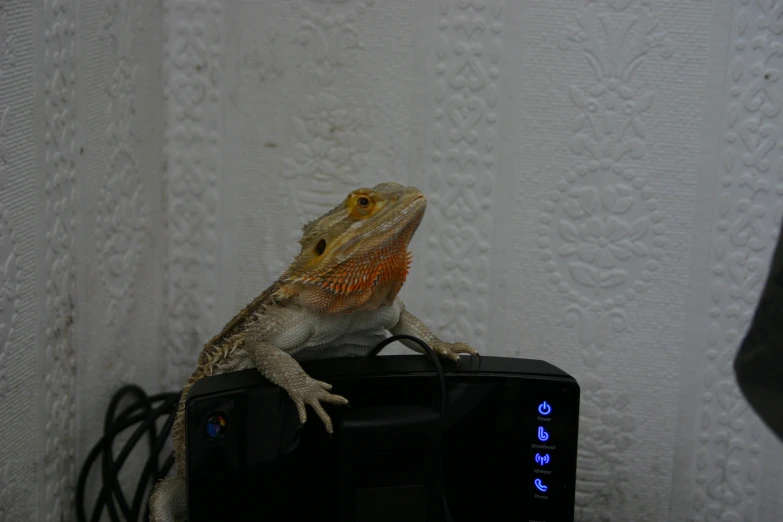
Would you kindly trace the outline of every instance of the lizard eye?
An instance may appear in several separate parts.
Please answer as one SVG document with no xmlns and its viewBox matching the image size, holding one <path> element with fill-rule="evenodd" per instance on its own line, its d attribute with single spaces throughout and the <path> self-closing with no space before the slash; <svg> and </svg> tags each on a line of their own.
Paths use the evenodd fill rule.
<svg viewBox="0 0 783 522">
<path fill-rule="evenodd" d="M 350 216 L 354 219 L 362 220 L 371 216 L 376 204 L 371 195 L 361 192 L 356 194 L 352 194 L 348 204 L 350 212 Z"/>
<path fill-rule="evenodd" d="M 317 244 L 315 248 L 315 252 L 319 255 L 322 255 L 325 251 L 326 246 L 326 242 L 324 239 L 320 239 Z"/>
</svg>

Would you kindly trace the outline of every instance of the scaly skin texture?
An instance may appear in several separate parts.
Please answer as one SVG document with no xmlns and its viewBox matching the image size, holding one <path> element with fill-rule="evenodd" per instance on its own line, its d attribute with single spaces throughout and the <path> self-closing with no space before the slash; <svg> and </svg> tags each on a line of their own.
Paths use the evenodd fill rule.
<svg viewBox="0 0 783 522">
<path fill-rule="evenodd" d="M 332 422 L 321 403 L 348 405 L 347 398 L 330 393 L 331 384 L 311 379 L 297 362 L 316 358 L 366 355 L 390 333 L 415 335 L 427 342 L 439 356 L 458 361 L 460 353 L 477 354 L 476 350 L 464 343 L 448 343 L 440 340 L 418 319 L 408 312 L 397 295 L 406 278 L 412 256 L 407 248 L 424 215 L 427 201 L 419 190 L 394 183 L 383 183 L 373 188 L 358 189 L 350 193 L 341 204 L 304 227 L 300 253 L 280 278 L 232 319 L 220 333 L 207 342 L 198 359 L 197 367 L 184 387 L 172 432 L 177 470 L 176 475 L 158 482 L 150 498 L 151 522 L 180 522 L 186 515 L 185 404 L 190 389 L 198 380 L 212 375 L 254 367 L 272 382 L 285 390 L 296 405 L 302 424 L 307 420 L 306 405 L 313 409 L 330 434 L 333 430 Z M 402 341 L 409 348 L 420 353 L 418 344 Z"/>
</svg>

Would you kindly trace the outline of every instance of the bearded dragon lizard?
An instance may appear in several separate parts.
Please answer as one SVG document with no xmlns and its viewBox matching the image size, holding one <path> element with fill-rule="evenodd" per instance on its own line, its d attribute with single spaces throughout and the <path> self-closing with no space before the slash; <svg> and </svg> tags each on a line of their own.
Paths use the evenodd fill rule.
<svg viewBox="0 0 783 522">
<path fill-rule="evenodd" d="M 317 358 L 366 355 L 390 333 L 413 335 L 427 342 L 440 357 L 459 361 L 459 354 L 477 354 L 476 350 L 464 343 L 450 343 L 440 340 L 418 319 L 407 311 L 397 295 L 406 279 L 412 258 L 407 246 L 425 214 L 426 199 L 418 189 L 393 183 L 383 183 L 371 188 L 354 190 L 335 208 L 303 227 L 300 252 L 279 279 L 234 317 L 219 334 L 208 341 L 199 356 L 196 368 L 184 387 L 172 432 L 177 474 L 157 482 L 150 499 L 151 522 L 172 522 L 184 520 L 186 512 L 185 407 L 189 390 L 201 378 L 255 367 L 270 381 L 285 390 L 295 404 L 302 424 L 307 420 L 306 404 L 314 410 L 329 433 L 333 432 L 332 422 L 321 403 L 348 405 L 347 398 L 330 393 L 331 385 L 309 377 L 297 361 Z M 422 352 L 417 344 L 403 339 L 406 348 Z"/>
</svg>

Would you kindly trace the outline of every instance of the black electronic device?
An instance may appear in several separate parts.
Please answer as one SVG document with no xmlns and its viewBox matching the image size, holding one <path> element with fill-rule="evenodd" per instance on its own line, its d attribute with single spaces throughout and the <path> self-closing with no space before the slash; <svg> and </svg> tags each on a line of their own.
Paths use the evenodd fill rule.
<svg viewBox="0 0 783 522">
<path fill-rule="evenodd" d="M 342 522 L 428 521 L 481 522 L 504 521 L 573 522 L 580 390 L 576 380 L 556 367 L 544 361 L 494 357 L 462 358 L 460 366 L 444 363 L 448 401 L 444 423 L 440 427 L 441 387 L 431 361 L 419 355 L 390 356 L 330 359 L 305 362 L 302 366 L 311 377 L 333 384 L 333 392 L 348 397 L 352 407 L 327 407 L 336 429 L 330 438 L 314 411 L 308 408 L 308 422 L 301 426 L 293 403 L 284 391 L 268 382 L 254 369 L 209 377 L 193 385 L 187 403 L 188 522 L 312 520 Z"/>
</svg>

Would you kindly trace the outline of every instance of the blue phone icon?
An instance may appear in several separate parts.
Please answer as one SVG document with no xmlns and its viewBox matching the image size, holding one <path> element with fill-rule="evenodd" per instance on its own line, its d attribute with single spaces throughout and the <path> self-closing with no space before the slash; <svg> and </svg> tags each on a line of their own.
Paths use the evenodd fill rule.
<svg viewBox="0 0 783 522">
<path fill-rule="evenodd" d="M 535 479 L 534 483 L 537 489 L 543 492 L 547 492 L 548 486 L 544 485 L 541 480 L 541 479 L 536 478 L 538 479 Z"/>
</svg>

